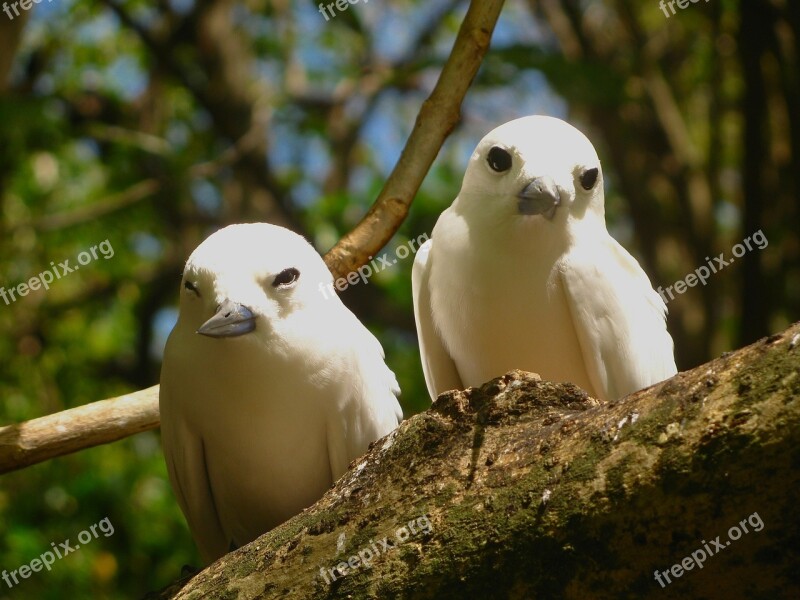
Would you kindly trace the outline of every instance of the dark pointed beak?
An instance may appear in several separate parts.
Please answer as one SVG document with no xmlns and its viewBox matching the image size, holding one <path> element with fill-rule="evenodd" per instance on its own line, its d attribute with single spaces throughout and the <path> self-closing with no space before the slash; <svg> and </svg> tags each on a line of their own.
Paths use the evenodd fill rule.
<svg viewBox="0 0 800 600">
<path fill-rule="evenodd" d="M 204 323 L 197 331 L 197 333 L 214 338 L 237 337 L 253 331 L 256 327 L 255 320 L 256 318 L 252 311 L 243 305 L 227 300 L 218 307 L 216 314 Z"/>
<path fill-rule="evenodd" d="M 518 209 L 519 213 L 525 215 L 541 215 L 548 219 L 552 219 L 560 202 L 560 196 L 556 185 L 552 178 L 545 176 L 533 179 L 530 183 L 529 182 L 519 194 Z"/>
</svg>

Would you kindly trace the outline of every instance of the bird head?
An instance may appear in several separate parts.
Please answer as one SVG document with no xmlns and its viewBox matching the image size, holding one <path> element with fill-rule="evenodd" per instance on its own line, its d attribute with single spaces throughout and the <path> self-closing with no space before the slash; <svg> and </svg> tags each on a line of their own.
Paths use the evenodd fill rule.
<svg viewBox="0 0 800 600">
<path fill-rule="evenodd" d="M 515 218 L 540 222 L 566 222 L 570 217 L 581 219 L 586 213 L 604 216 L 603 177 L 599 159 L 591 143 L 584 134 L 569 124 L 557 118 L 537 115 L 512 120 L 494 129 L 480 141 L 468 164 L 458 201 L 468 204 L 470 209 L 481 212 L 486 217 L 492 214 L 502 219 Z"/>
<path fill-rule="evenodd" d="M 198 333 L 213 338 L 232 338 L 246 335 L 259 329 L 268 334 L 291 315 L 313 304 L 324 306 L 325 299 L 320 292 L 321 285 L 330 286 L 333 278 L 316 250 L 301 236 L 281 227 L 263 223 L 231 225 L 214 233 L 198 246 L 187 261 L 183 275 L 179 318 Z"/>
</svg>

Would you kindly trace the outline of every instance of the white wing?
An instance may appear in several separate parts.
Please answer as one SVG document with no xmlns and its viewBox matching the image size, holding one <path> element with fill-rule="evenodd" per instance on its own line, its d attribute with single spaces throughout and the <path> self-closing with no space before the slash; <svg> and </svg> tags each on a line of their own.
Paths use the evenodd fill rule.
<svg viewBox="0 0 800 600">
<path fill-rule="evenodd" d="M 614 400 L 669 378 L 677 372 L 673 354 L 673 342 L 666 328 L 666 306 L 635 259 L 611 237 L 607 235 L 607 241 L 591 245 L 591 252 L 572 252 L 564 262 L 561 276 L 588 374 L 595 389 L 608 400 Z"/>
<path fill-rule="evenodd" d="M 159 399 L 161 420 L 162 444 L 169 476 L 180 507 L 184 515 L 204 561 L 208 563 L 230 551 L 230 540 L 227 540 L 219 520 L 208 476 L 202 439 L 194 433 L 184 419 L 173 413 L 171 408 L 175 393 L 180 393 L 168 376 L 162 376 Z"/>
<path fill-rule="evenodd" d="M 325 403 L 328 408 L 326 433 L 328 457 L 331 471 L 331 479 L 333 483 L 347 470 L 349 463 L 365 453 L 370 443 L 386 435 L 398 427 L 403 417 L 402 410 L 398 400 L 400 389 L 394 374 L 385 363 L 385 353 L 379 341 L 358 319 L 355 315 L 342 305 L 343 314 L 339 322 L 343 328 L 342 336 L 346 336 L 349 351 L 342 354 L 345 358 L 332 364 L 331 368 L 336 370 L 337 390 L 331 390 L 340 400 Z"/>
<path fill-rule="evenodd" d="M 420 248 L 416 254 L 412 270 L 412 291 L 415 317 L 417 328 L 421 360 L 426 383 L 430 395 L 433 400 L 442 392 L 453 389 L 462 389 L 463 385 L 455 364 L 444 344 L 435 325 L 432 312 L 429 283 L 431 264 L 430 251 L 434 239 L 429 239 Z"/>
</svg>

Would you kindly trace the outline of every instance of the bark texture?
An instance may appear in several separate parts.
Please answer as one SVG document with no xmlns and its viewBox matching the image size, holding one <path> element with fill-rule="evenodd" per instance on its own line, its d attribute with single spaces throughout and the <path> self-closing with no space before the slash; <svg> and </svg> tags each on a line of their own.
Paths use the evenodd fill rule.
<svg viewBox="0 0 800 600">
<path fill-rule="evenodd" d="M 800 596 L 800 521 L 797 511 L 800 482 L 800 324 L 614 403 L 601 404 L 573 385 L 544 382 L 535 375 L 515 370 L 478 388 L 443 393 L 429 410 L 404 422 L 394 433 L 378 441 L 316 505 L 250 544 L 226 556 L 191 578 L 149 597 L 190 599 L 323 598 L 429 599 L 496 598 L 791 598 Z M 699 549 L 711 550 L 703 564 L 656 582 L 654 570 L 667 571 Z M 345 576 L 332 569 L 356 556 Z M 369 568 L 363 564 L 367 548 L 372 551 Z"/>
</svg>

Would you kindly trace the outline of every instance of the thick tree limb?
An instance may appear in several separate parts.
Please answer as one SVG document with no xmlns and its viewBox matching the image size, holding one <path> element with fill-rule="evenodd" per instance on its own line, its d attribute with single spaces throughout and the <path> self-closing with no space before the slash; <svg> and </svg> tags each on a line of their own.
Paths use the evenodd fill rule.
<svg viewBox="0 0 800 600">
<path fill-rule="evenodd" d="M 0 474 L 19 469 L 53 458 L 91 447 L 112 442 L 140 432 L 155 428 L 159 426 L 158 385 L 134 393 L 96 402 L 25 422 L 0 428 Z"/>
<path fill-rule="evenodd" d="M 389 241 L 405 218 L 413 199 L 445 140 L 460 119 L 460 106 L 489 46 L 493 30 L 503 6 L 503 0 L 472 0 L 449 57 L 429 98 L 423 103 L 412 132 L 398 162 L 373 205 L 358 225 L 341 239 L 325 256 L 325 261 L 335 278 L 343 277 L 365 264 Z"/>
<path fill-rule="evenodd" d="M 534 375 L 515 371 L 473 390 L 443 393 L 428 412 L 413 417 L 371 448 L 319 502 L 266 535 L 217 561 L 180 588 L 181 582 L 149 598 L 360 598 L 672 598 L 790 598 L 800 594 L 799 519 L 795 516 L 800 494 L 800 375 L 800 325 L 616 402 L 601 405 L 573 385 L 544 382 Z M 703 568 L 681 566 L 694 552 Z M 654 570 L 670 571 L 660 585 L 654 577 Z M 379 542 L 386 536 L 394 548 Z M 339 565 L 349 572 L 330 571 Z"/>
</svg>

